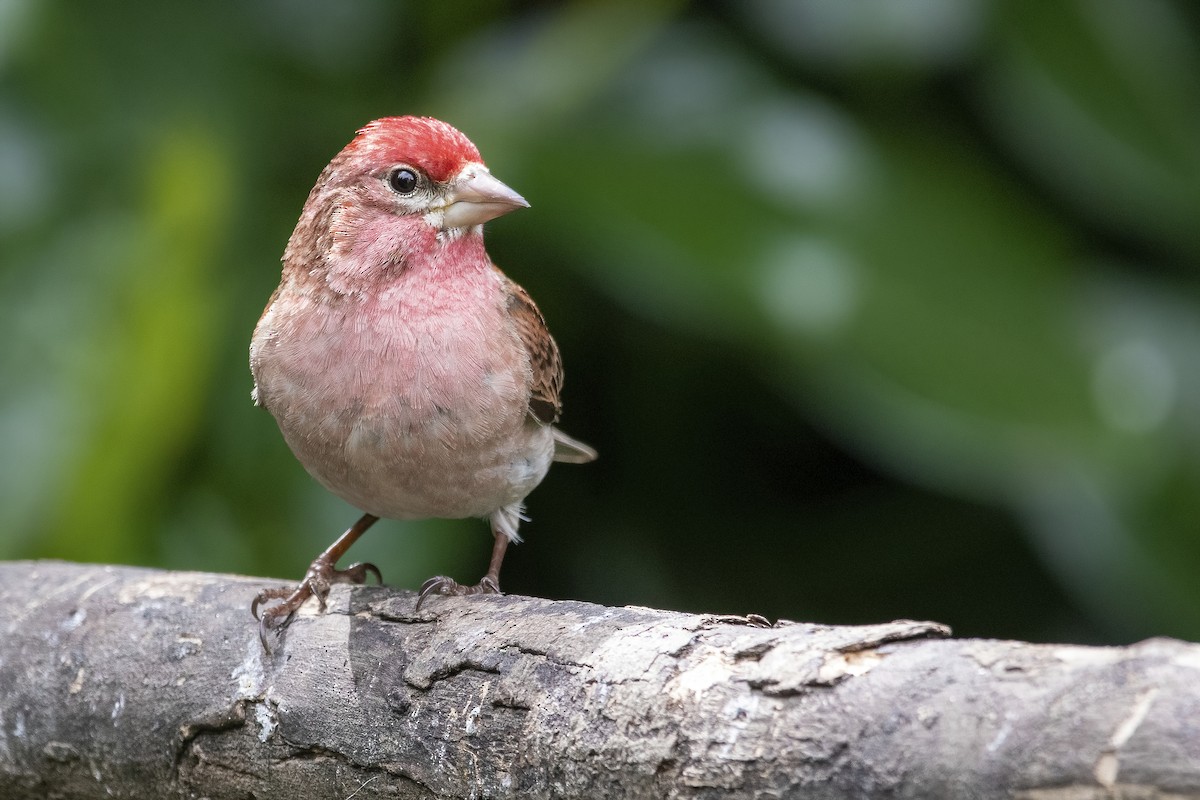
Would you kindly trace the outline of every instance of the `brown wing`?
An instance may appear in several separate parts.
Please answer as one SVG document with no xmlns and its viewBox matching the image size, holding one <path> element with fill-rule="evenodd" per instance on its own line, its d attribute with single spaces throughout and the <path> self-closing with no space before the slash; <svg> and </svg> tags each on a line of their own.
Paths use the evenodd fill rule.
<svg viewBox="0 0 1200 800">
<path fill-rule="evenodd" d="M 529 413 L 542 423 L 551 424 L 558 420 L 561 409 L 561 391 L 563 380 L 563 370 L 559 350 L 548 329 L 542 315 L 528 294 L 518 285 L 510 281 L 507 308 L 518 333 L 529 355 L 532 372 L 531 394 L 529 404 Z"/>
</svg>

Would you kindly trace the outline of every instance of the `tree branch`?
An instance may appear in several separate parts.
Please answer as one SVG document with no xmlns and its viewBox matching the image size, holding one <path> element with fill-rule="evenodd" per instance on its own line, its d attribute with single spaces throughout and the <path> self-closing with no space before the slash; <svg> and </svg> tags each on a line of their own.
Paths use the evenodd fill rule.
<svg viewBox="0 0 1200 800">
<path fill-rule="evenodd" d="M 1200 797 L 1200 646 L 1159 638 L 1121 649 L 948 639 L 944 626 L 919 622 L 839 627 L 657 611 L 515 597 L 434 598 L 416 615 L 413 594 L 381 587 L 335 587 L 326 615 L 306 606 L 272 654 L 263 654 L 248 606 L 266 581 L 232 576 L 40 562 L 0 564 L 0 795 L 7 797 L 411 798 L 462 797 L 714 798 L 719 797 L 987 798 Z"/>
</svg>

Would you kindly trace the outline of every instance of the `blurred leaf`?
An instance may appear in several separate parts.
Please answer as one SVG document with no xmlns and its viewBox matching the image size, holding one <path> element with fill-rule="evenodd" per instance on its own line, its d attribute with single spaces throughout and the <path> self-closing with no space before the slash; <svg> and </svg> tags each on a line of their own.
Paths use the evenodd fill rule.
<svg viewBox="0 0 1200 800">
<path fill-rule="evenodd" d="M 907 480 L 1025 512 L 1048 503 L 1080 509 L 1078 520 L 1054 516 L 1064 540 L 1086 548 L 1088 516 L 1072 475 L 1087 483 L 1112 516 L 1111 548 L 1094 547 L 1092 559 L 1057 563 L 1085 601 L 1112 612 L 1105 588 L 1119 586 L 1147 598 L 1147 606 L 1118 615 L 1134 627 L 1174 604 L 1167 598 L 1190 596 L 1200 605 L 1200 590 L 1164 580 L 1149 556 L 1134 558 L 1142 525 L 1123 511 L 1132 471 L 1157 459 L 1158 427 L 1174 423 L 1162 414 L 1138 436 L 1113 423 L 1095 383 L 1099 357 L 1082 335 L 1079 314 L 1093 300 L 1071 237 L 1037 200 L 961 144 L 965 132 L 937 122 L 885 117 L 870 130 L 839 122 L 854 144 L 841 147 L 849 162 L 836 186 L 857 186 L 850 195 L 776 192 L 776 176 L 728 157 L 744 145 L 743 129 L 730 128 L 723 143 L 708 139 L 666 152 L 597 118 L 580 124 L 568 141 L 541 148 L 533 180 L 548 192 L 560 187 L 547 212 L 578 262 L 631 309 L 751 351 L 850 447 Z M 831 113 L 790 115 L 795 135 L 780 139 L 762 163 L 794 176 L 787 185 L 803 187 L 803 165 L 825 156 L 824 136 L 807 133 L 827 126 Z M 735 119 L 763 120 L 765 104 L 793 105 L 794 98 L 760 91 L 725 109 Z M 1176 632 L 1199 629 L 1200 619 L 1184 615 L 1170 622 Z M 628 191 L 605 177 L 614 173 L 631 177 Z M 1029 475 L 1048 476 L 1040 487 L 1029 484 Z M 639 74 L 654 74 L 654 54 Z M 576 191 L 577 187 L 606 187 L 611 191 Z M 1135 351 L 1135 370 L 1147 364 Z"/>
<path fill-rule="evenodd" d="M 1196 258 L 1200 253 L 1200 155 L 1200 58 L 1195 37 L 1186 35 L 1187 23 L 1179 6 L 1158 0 L 1076 0 L 1060 3 L 1035 2 L 1001 3 L 998 31 L 1002 55 L 987 73 L 987 91 L 983 96 L 997 130 L 1032 167 L 1035 177 L 1098 221 Z"/>
<path fill-rule="evenodd" d="M 432 113 L 450 120 L 476 138 L 525 137 L 587 104 L 638 51 L 648 46 L 683 4 L 678 0 L 654 0 L 650 2 L 623 1 L 602 3 L 574 2 L 520 24 L 500 24 L 472 40 L 443 61 L 429 95 L 437 100 Z"/>
<path fill-rule="evenodd" d="M 82 560 L 115 558 L 141 563 L 153 552 L 153 543 L 141 538 L 139 520 L 150 514 L 166 482 L 184 465 L 185 447 L 191 442 L 211 368 L 212 334 L 222 317 L 223 301 L 209 270 L 227 218 L 230 184 L 223 155 L 201 129 L 180 126 L 159 144 L 148 162 L 140 237 L 125 243 L 128 252 L 108 254 L 117 276 L 106 319 L 93 334 L 93 361 L 79 366 L 75 396 L 88 403 L 93 426 L 76 444 L 74 474 L 62 489 L 57 519 L 52 521 L 41 546 L 45 554 Z"/>
</svg>

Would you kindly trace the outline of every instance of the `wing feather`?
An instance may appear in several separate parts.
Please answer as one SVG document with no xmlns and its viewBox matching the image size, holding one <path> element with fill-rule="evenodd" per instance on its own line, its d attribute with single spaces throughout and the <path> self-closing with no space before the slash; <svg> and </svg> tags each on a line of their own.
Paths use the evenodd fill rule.
<svg viewBox="0 0 1200 800">
<path fill-rule="evenodd" d="M 559 350 L 546 325 L 545 320 L 532 299 L 522 287 L 510 281 L 507 308 L 516 330 L 529 356 L 532 373 L 532 379 L 529 406 L 529 413 L 543 424 L 552 424 L 557 421 L 561 412 L 561 393 L 563 381 L 563 368 Z"/>
</svg>

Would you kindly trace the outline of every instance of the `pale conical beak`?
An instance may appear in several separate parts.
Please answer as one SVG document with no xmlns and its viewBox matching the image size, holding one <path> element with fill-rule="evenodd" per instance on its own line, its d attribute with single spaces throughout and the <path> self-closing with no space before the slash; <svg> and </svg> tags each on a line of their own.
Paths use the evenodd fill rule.
<svg viewBox="0 0 1200 800">
<path fill-rule="evenodd" d="M 448 194 L 443 225 L 448 228 L 465 227 L 478 225 L 519 208 L 529 207 L 529 203 L 511 188 L 491 175 L 483 164 L 467 164 L 452 183 Z"/>
</svg>

